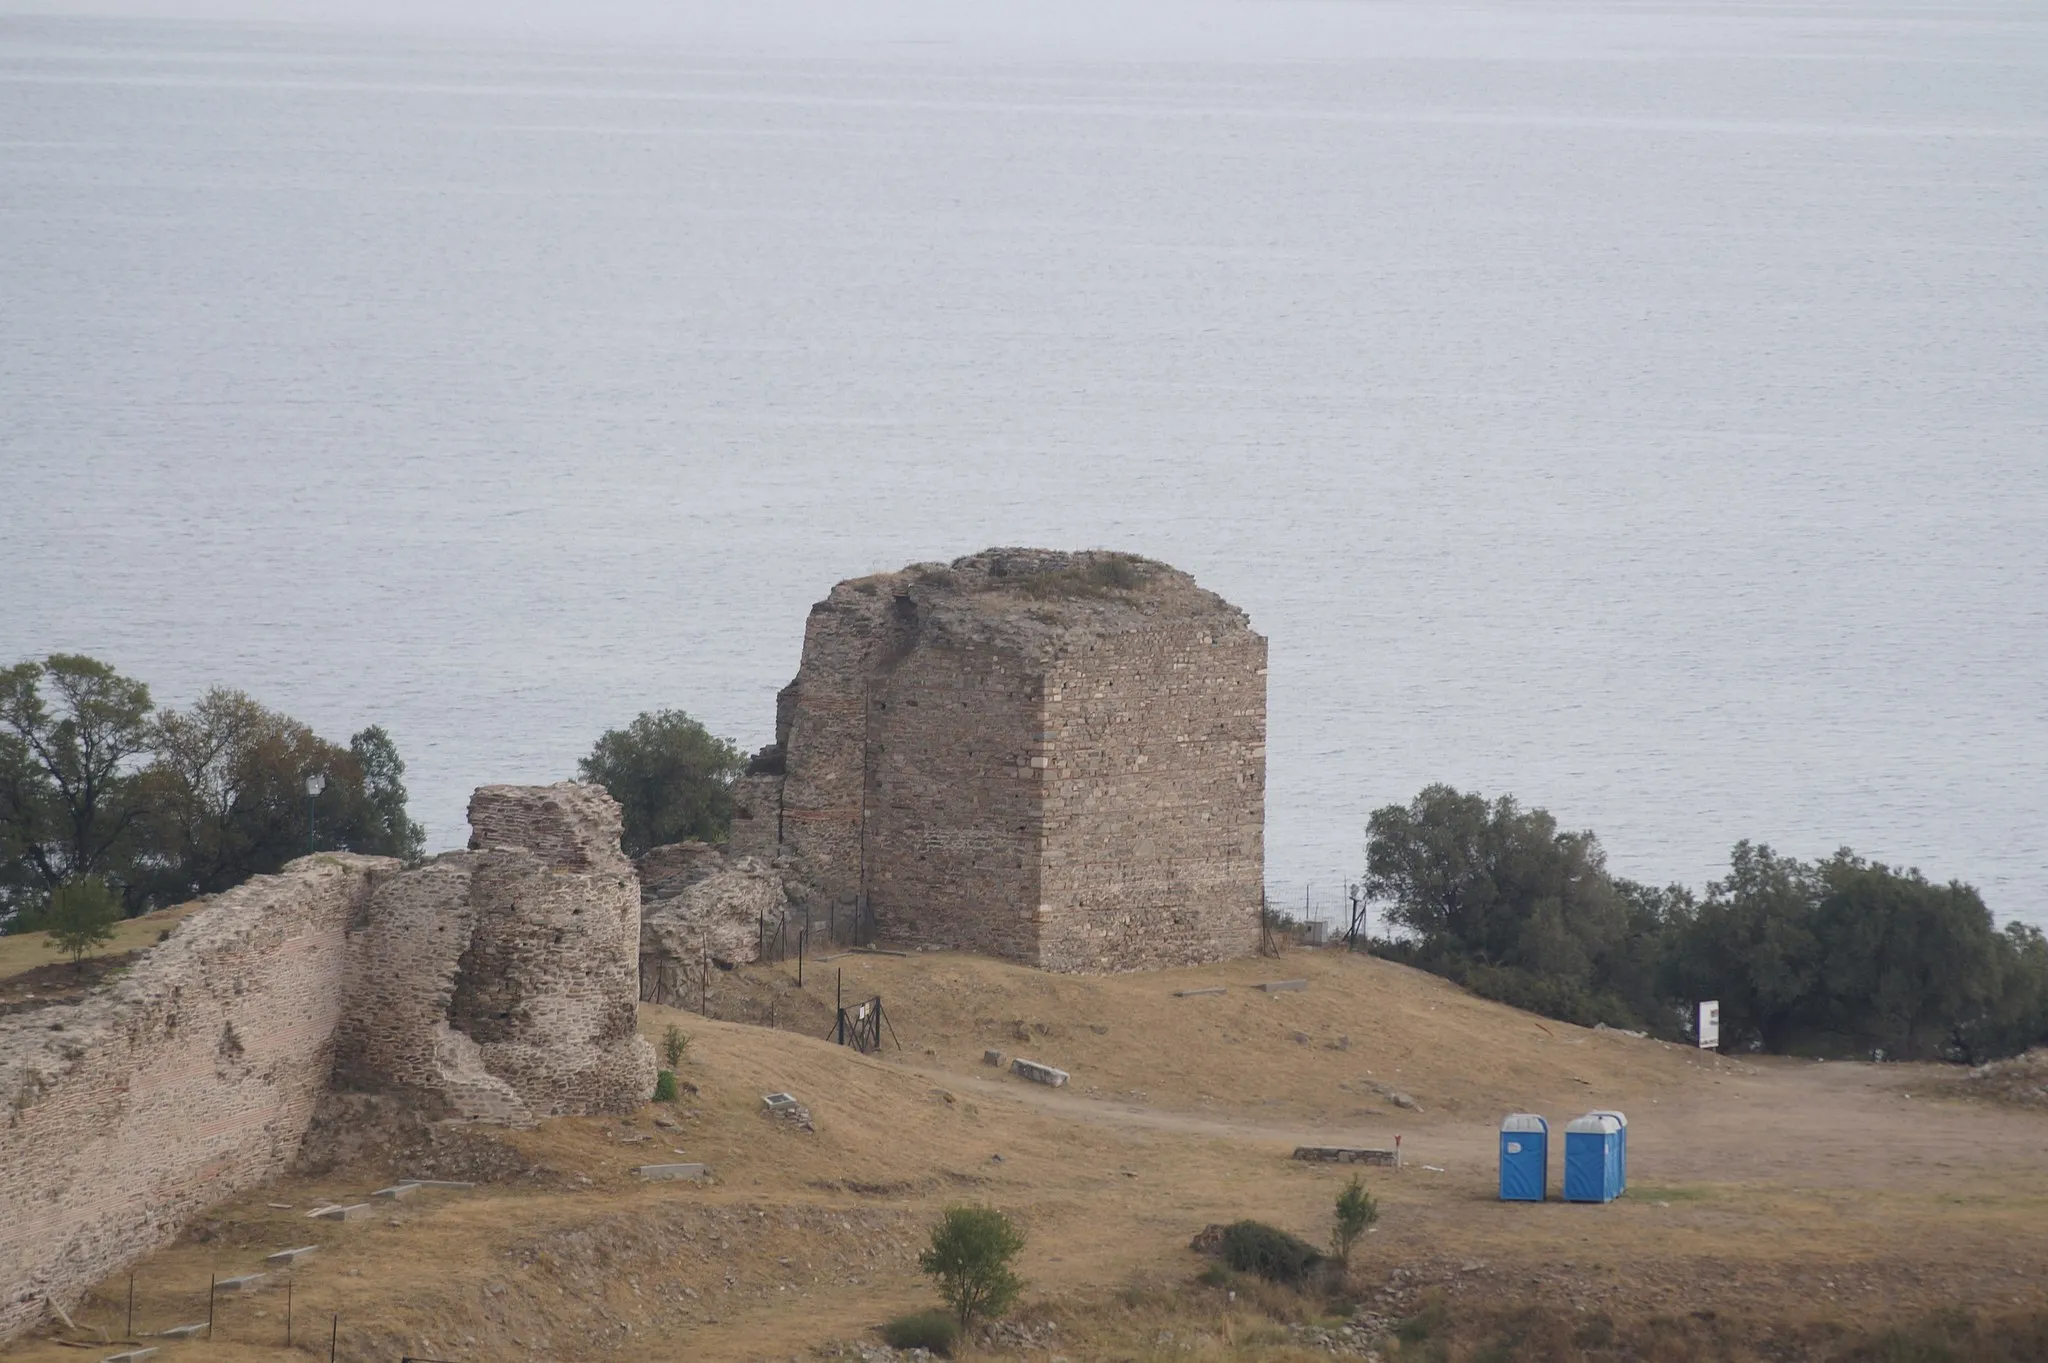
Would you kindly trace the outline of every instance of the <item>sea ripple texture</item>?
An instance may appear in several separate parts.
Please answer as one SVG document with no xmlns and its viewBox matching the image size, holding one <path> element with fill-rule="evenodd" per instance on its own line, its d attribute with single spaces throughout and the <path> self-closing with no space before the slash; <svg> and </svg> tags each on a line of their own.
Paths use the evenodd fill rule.
<svg viewBox="0 0 2048 1363">
<path fill-rule="evenodd" d="M 1274 899 L 1327 915 L 1361 867 L 1367 814 L 1434 781 L 1519 797 L 1600 833 L 1618 873 L 1702 886 L 1744 837 L 1807 857 L 1840 847 L 1980 886 L 1996 914 L 2048 925 L 2048 20 L 2034 0 L 1585 3 L 1016 3 L 507 6 L 482 19 L 451 0 L 322 9 L 307 3 L 110 18 L 60 6 L 0 13 L 0 660 L 83 650 L 148 680 L 165 705 L 234 685 L 338 738 L 374 721 L 396 736 L 432 847 L 460 845 L 472 785 L 566 778 L 599 732 L 648 707 L 680 706 L 750 748 L 767 741 L 809 607 L 836 579 L 1003 544 L 1118 547 L 1172 561 L 1241 606 L 1271 641 L 1268 873 Z"/>
</svg>

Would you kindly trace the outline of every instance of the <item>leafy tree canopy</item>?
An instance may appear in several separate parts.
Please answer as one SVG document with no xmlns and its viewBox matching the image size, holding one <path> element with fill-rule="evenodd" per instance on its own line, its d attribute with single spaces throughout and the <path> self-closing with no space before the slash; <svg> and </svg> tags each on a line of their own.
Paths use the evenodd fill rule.
<svg viewBox="0 0 2048 1363">
<path fill-rule="evenodd" d="M 274 871 L 309 848 L 306 778 L 318 772 L 326 782 L 310 813 L 317 847 L 419 859 L 424 831 L 406 815 L 405 766 L 387 732 L 372 725 L 354 735 L 346 749 L 320 738 L 305 725 L 266 708 L 242 692 L 217 687 L 187 709 L 154 712 L 147 687 L 90 658 L 62 654 L 0 670 L 0 923 L 16 931 L 43 917 L 53 891 L 81 877 L 97 877 L 130 912 L 228 888 L 254 874 Z"/>
<path fill-rule="evenodd" d="M 151 701 L 147 687 L 98 661 L 78 655 L 55 654 L 40 662 L 28 661 L 0 671 L 0 921 L 40 904 L 52 891 L 74 877 L 116 872 L 133 850 L 132 837 L 141 814 L 136 798 L 137 770 L 149 744 Z"/>
<path fill-rule="evenodd" d="M 589 756 L 578 762 L 581 778 L 600 784 L 623 806 L 622 846 L 628 855 L 637 856 L 653 847 L 684 840 L 723 841 L 728 837 L 732 813 L 731 786 L 744 767 L 745 759 L 735 744 L 711 735 L 702 724 L 676 709 L 640 713 L 626 728 L 609 730 L 600 737 Z"/>
</svg>

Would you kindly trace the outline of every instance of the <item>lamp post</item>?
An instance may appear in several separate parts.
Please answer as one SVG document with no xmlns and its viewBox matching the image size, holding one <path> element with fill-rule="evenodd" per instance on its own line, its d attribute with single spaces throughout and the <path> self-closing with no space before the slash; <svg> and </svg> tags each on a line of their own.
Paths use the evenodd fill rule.
<svg viewBox="0 0 2048 1363">
<path fill-rule="evenodd" d="M 308 854 L 315 852 L 315 801 L 325 788 L 326 780 L 324 773 L 314 771 L 305 777 L 305 787 L 308 803 Z"/>
</svg>

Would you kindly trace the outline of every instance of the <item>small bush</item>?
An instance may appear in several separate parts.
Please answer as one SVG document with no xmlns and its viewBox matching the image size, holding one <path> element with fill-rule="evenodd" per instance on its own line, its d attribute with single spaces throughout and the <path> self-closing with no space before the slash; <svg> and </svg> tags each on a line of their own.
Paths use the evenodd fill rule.
<svg viewBox="0 0 2048 1363">
<path fill-rule="evenodd" d="M 963 1330 L 979 1319 L 999 1318 L 1013 1305 L 1024 1286 L 1009 1266 L 1025 1243 L 1022 1235 L 1001 1211 L 987 1207 L 955 1207 L 946 1209 L 939 1224 L 932 1229 L 929 1247 L 919 1255 L 919 1268 L 932 1279 Z"/>
<path fill-rule="evenodd" d="M 677 1078 L 672 1070 L 664 1069 L 659 1071 L 653 1097 L 654 1101 L 673 1103 L 677 1101 L 679 1096 Z"/>
<path fill-rule="evenodd" d="M 923 1348 L 942 1356 L 951 1357 L 959 1337 L 959 1325 L 949 1312 L 935 1310 L 893 1318 L 880 1327 L 882 1338 L 890 1347 L 901 1350 Z"/>
<path fill-rule="evenodd" d="M 1358 1239 L 1378 1220 L 1379 1212 L 1376 1202 L 1365 1189 L 1362 1179 L 1355 1175 L 1335 1200 L 1332 1242 L 1335 1258 L 1348 1270 L 1351 1252 Z"/>
<path fill-rule="evenodd" d="M 1239 1272 L 1252 1273 L 1271 1282 L 1300 1286 L 1324 1256 L 1312 1244 L 1277 1228 L 1254 1220 L 1243 1220 L 1226 1227 L 1222 1246 L 1224 1262 Z"/>
<path fill-rule="evenodd" d="M 670 1024 L 665 1028 L 661 1046 L 663 1057 L 669 1070 L 678 1070 L 687 1053 L 689 1042 L 688 1036 L 676 1024 Z"/>
</svg>

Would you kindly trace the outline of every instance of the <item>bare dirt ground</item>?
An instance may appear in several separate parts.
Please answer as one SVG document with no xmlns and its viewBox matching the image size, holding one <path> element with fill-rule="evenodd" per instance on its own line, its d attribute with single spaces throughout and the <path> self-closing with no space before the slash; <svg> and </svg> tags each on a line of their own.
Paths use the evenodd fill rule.
<svg viewBox="0 0 2048 1363">
<path fill-rule="evenodd" d="M 966 1200 L 1003 1206 L 1027 1227 L 1031 1317 L 1067 1320 L 1064 1357 L 1297 1357 L 1216 1309 L 1216 1348 L 1137 1347 L 1102 1322 L 1183 1288 L 1204 1264 L 1186 1245 L 1203 1224 L 1253 1215 L 1321 1240 L 1334 1194 L 1353 1170 L 1288 1159 L 1296 1143 L 1402 1144 L 1404 1168 L 1364 1171 L 1384 1210 L 1357 1263 L 1367 1294 L 1397 1314 L 1433 1291 L 1453 1305 L 1538 1302 L 1572 1311 L 1870 1322 L 1946 1305 L 2031 1309 L 2048 1305 L 2048 1115 L 1955 1098 L 1958 1075 L 1932 1067 L 1742 1061 L 1532 1018 L 1401 967 L 1343 954 L 1299 952 L 1271 961 L 1111 978 L 1057 977 L 977 958 L 853 956 L 808 966 L 802 991 L 790 965 L 722 975 L 711 1010 L 775 1028 L 643 1007 L 649 1037 L 675 1022 L 691 1035 L 684 1101 L 620 1119 L 561 1119 L 529 1133 L 360 1149 L 333 1170 L 251 1191 L 136 1267 L 141 1329 L 205 1319 L 207 1276 L 256 1271 L 267 1251 L 317 1241 L 323 1248 L 291 1271 L 295 1338 L 323 1351 L 338 1311 L 338 1358 L 790 1359 L 932 1301 L 913 1259 L 936 1210 Z M 1504 1205 L 1493 1198 L 1498 1117 L 1525 1109 L 1561 1122 L 1595 1105 L 1629 1112 L 1631 1194 L 1611 1206 Z M 285 1358 L 283 1275 L 217 1305 L 212 1344 L 166 1345 L 161 1358 Z M 489 1180 L 472 1191 L 424 1193 L 342 1225 L 304 1218 L 317 1202 L 354 1201 L 397 1176 L 471 1171 Z M 836 984 L 849 1001 L 879 993 L 902 1049 L 867 1058 L 825 1042 Z M 1047 1090 L 981 1064 L 987 1048 L 1069 1069 L 1070 1088 Z M 75 1314 L 82 1339 L 126 1330 L 124 1277 Z M 709 1186 L 639 1181 L 638 1164 L 705 1160 L 717 1176 Z M 789 1090 L 811 1108 L 814 1132 L 765 1116 L 760 1095 Z M 4 1358 L 76 1360 L 81 1354 L 49 1338 L 18 1343 Z M 1305 991 L 1265 994 L 1254 983 L 1305 978 Z M 1175 989 L 1221 986 L 1226 994 L 1176 999 Z M 497 1152 L 479 1163 L 467 1140 Z"/>
</svg>

